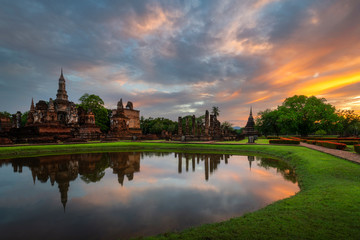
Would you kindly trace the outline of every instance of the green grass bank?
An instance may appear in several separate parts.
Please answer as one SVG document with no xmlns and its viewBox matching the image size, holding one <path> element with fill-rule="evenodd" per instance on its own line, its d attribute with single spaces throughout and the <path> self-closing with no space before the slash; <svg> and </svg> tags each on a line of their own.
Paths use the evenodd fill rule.
<svg viewBox="0 0 360 240">
<path fill-rule="evenodd" d="M 226 221 L 192 228 L 176 233 L 167 233 L 145 239 L 360 239 L 360 165 L 309 149 L 298 146 L 250 145 L 228 145 L 194 144 L 149 143 L 116 142 L 118 143 L 100 143 L 65 145 L 27 146 L 15 147 L 0 147 L 0 157 L 4 158 L 24 156 L 31 156 L 88 152 L 138 150 L 153 151 L 176 151 L 217 153 L 222 152 L 237 154 L 245 153 L 266 155 L 280 158 L 290 163 L 296 170 L 301 191 L 293 197 L 278 201 L 260 210 Z"/>
</svg>

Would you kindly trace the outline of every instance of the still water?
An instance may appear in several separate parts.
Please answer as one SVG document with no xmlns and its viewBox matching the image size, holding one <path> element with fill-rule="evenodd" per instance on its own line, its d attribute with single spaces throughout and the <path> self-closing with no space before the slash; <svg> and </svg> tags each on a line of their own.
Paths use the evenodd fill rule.
<svg viewBox="0 0 360 240">
<path fill-rule="evenodd" d="M 181 230 L 188 227 L 225 220 L 263 207 L 277 200 L 291 196 L 299 191 L 294 171 L 284 162 L 272 159 L 248 156 L 213 154 L 157 153 L 137 152 L 117 152 L 51 156 L 5 160 L 0 160 L 0 225 L 1 239 L 124 239 L 132 237 L 151 235 L 164 232 Z"/>
</svg>

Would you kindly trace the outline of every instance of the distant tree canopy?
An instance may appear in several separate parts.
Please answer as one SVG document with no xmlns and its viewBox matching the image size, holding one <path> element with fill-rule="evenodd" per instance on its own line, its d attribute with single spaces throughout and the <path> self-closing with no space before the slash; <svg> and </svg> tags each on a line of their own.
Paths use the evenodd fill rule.
<svg viewBox="0 0 360 240">
<path fill-rule="evenodd" d="M 79 98 L 80 103 L 78 106 L 82 107 L 86 111 L 92 110 L 93 114 L 94 112 L 96 125 L 99 126 L 102 132 L 106 132 L 108 131 L 110 127 L 109 110 L 104 107 L 104 101 L 98 96 L 93 94 L 89 95 L 90 94 L 86 93 L 84 95 Z"/>
<path fill-rule="evenodd" d="M 212 109 L 211 114 L 217 117 L 219 116 L 220 112 L 219 107 L 217 106 L 213 106 Z"/>
<path fill-rule="evenodd" d="M 161 134 L 162 130 L 168 131 L 168 132 L 173 134 L 177 133 L 178 128 L 177 123 L 169 119 L 163 118 L 151 118 L 151 117 L 146 119 L 142 116 L 140 119 L 140 127 L 142 131 L 143 134 Z"/>
<path fill-rule="evenodd" d="M 278 135 L 281 134 L 299 134 L 302 136 L 306 136 L 319 130 L 323 130 L 329 132 L 338 127 L 339 117 L 336 113 L 335 107 L 326 103 L 326 99 L 322 98 L 317 98 L 314 96 L 309 97 L 302 95 L 296 95 L 286 99 L 281 106 L 274 110 L 268 109 L 262 112 L 259 112 L 256 124 L 257 129 L 265 135 L 274 134 Z"/>
<path fill-rule="evenodd" d="M 6 117 L 11 118 L 12 116 L 9 112 L 5 111 L 0 111 L 0 117 Z"/>
<path fill-rule="evenodd" d="M 341 110 L 337 112 L 337 113 L 339 117 L 339 127 L 342 129 L 341 134 L 343 136 L 359 135 L 360 131 L 360 116 L 355 113 L 354 110 Z"/>
<path fill-rule="evenodd" d="M 26 124 L 29 112 L 30 111 L 28 111 L 24 112 L 21 116 L 21 125 L 23 128 Z"/>
<path fill-rule="evenodd" d="M 222 130 L 230 133 L 231 132 L 235 133 L 236 132 L 233 128 L 233 124 L 227 121 L 225 121 L 221 123 L 221 128 Z"/>
</svg>

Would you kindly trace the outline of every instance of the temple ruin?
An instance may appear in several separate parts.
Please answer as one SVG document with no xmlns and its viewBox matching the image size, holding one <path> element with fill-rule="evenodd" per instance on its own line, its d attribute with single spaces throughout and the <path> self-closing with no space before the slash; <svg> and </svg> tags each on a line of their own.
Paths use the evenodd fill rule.
<svg viewBox="0 0 360 240">
<path fill-rule="evenodd" d="M 108 138 L 114 139 L 125 138 L 131 138 L 132 135 L 137 135 L 141 134 L 139 115 L 141 111 L 133 109 L 133 103 L 129 101 L 124 109 L 122 105 L 122 100 L 119 101 L 117 109 L 112 111 L 110 131 L 106 134 L 102 133 L 95 122 L 95 116 L 91 110 L 86 111 L 81 106 L 77 106 L 74 102 L 69 101 L 66 89 L 66 82 L 62 69 L 58 84 L 58 88 L 55 101 L 51 97 L 48 102 L 41 100 L 35 104 L 32 98 L 25 126 L 21 127 L 21 112 L 18 112 L 12 116 L 12 120 L 5 117 L 1 117 L 0 122 L 0 144 L 17 143 L 34 143 L 57 142 L 61 141 L 78 142 L 90 140 L 98 140 Z"/>
<path fill-rule="evenodd" d="M 172 140 L 185 141 L 199 141 L 220 140 L 233 140 L 237 137 L 235 134 L 227 132 L 221 128 L 221 124 L 216 115 L 211 115 L 207 109 L 203 118 L 196 118 L 195 115 L 184 117 L 178 117 L 178 134 L 172 137 Z"/>
</svg>

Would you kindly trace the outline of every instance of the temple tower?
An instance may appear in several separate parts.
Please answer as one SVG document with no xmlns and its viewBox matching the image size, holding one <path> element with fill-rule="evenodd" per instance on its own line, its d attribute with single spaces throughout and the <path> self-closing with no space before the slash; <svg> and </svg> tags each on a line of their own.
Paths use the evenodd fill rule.
<svg viewBox="0 0 360 240">
<path fill-rule="evenodd" d="M 178 135 L 181 136 L 182 136 L 182 117 L 178 117 Z"/>
<path fill-rule="evenodd" d="M 209 134 L 209 114 L 208 110 L 206 110 L 205 115 L 205 135 L 208 136 Z"/>
<path fill-rule="evenodd" d="M 243 134 L 246 136 L 250 136 L 259 135 L 258 131 L 256 130 L 255 129 L 255 123 L 252 113 L 252 106 L 250 109 L 250 112 L 247 123 L 244 129 L 243 130 Z"/>
<path fill-rule="evenodd" d="M 61 75 L 59 79 L 59 86 L 56 97 L 57 96 L 56 100 L 63 100 L 68 101 L 68 96 L 66 91 L 65 78 L 64 79 L 62 68 L 61 70 Z"/>
</svg>

